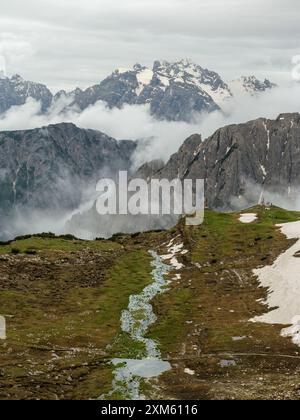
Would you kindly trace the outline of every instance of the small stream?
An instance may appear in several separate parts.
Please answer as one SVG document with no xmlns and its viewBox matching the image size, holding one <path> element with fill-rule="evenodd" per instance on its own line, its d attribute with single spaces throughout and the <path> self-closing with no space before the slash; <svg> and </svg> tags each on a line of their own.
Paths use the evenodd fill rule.
<svg viewBox="0 0 300 420">
<path fill-rule="evenodd" d="M 128 333 L 132 340 L 143 344 L 145 348 L 145 357 L 141 359 L 113 359 L 112 362 L 116 367 L 114 371 L 114 377 L 112 385 L 112 390 L 107 397 L 114 395 L 120 395 L 127 400 L 136 400 L 143 399 L 141 388 L 141 380 L 156 377 L 172 368 L 170 363 L 162 360 L 159 345 L 156 341 L 145 337 L 149 327 L 155 323 L 157 318 L 150 303 L 155 296 L 164 292 L 167 287 L 169 282 L 165 279 L 165 275 L 173 269 L 171 266 L 164 264 L 162 259 L 155 251 L 149 251 L 153 259 L 152 263 L 153 269 L 152 273 L 153 283 L 144 288 L 140 294 L 130 296 L 128 308 L 122 312 L 121 319 L 121 327 L 122 331 Z"/>
</svg>

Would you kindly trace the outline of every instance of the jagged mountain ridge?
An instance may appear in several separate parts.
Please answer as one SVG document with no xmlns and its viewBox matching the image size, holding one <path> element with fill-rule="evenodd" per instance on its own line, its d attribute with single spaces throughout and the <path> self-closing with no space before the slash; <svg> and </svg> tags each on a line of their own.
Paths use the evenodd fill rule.
<svg viewBox="0 0 300 420">
<path fill-rule="evenodd" d="M 84 91 L 77 89 L 69 94 L 61 91 L 56 98 L 64 96 L 68 98 L 73 96 L 74 101 L 69 102 L 71 106 L 76 106 L 81 110 L 100 100 L 105 101 L 110 108 L 116 107 L 121 108 L 124 104 L 150 105 L 150 113 L 159 119 L 189 121 L 194 112 L 210 112 L 219 108 L 224 99 L 232 97 L 228 87 L 222 80 L 218 74 L 186 61 L 186 59 L 176 63 L 160 62 L 156 60 L 152 69 L 136 64 L 131 70 L 119 69 L 99 84 Z"/>
<path fill-rule="evenodd" d="M 51 105 L 53 100 L 53 96 L 51 92 L 45 85 L 24 80 L 21 76 L 15 75 L 10 78 L 5 77 L 3 73 L 0 79 L 0 114 L 5 112 L 13 106 L 19 106 L 24 104 L 28 98 L 32 98 L 41 103 L 41 111 L 46 112 Z"/>
<path fill-rule="evenodd" d="M 152 177 L 172 179 L 177 177 L 195 179 L 205 179 L 206 185 L 206 196 L 208 204 L 211 208 L 223 210 L 242 208 L 255 204 L 264 196 L 269 197 L 275 194 L 292 200 L 298 198 L 295 194 L 300 184 L 300 113 L 295 113 L 279 115 L 276 121 L 262 118 L 242 124 L 230 125 L 217 130 L 212 136 L 202 142 L 201 136 L 197 135 L 192 136 L 186 140 L 177 153 L 175 153 L 161 170 L 152 173 Z"/>
<path fill-rule="evenodd" d="M 211 112 L 218 109 L 222 109 L 224 102 L 232 97 L 232 90 L 217 73 L 204 68 L 187 60 L 181 60 L 173 63 L 165 61 L 155 61 L 152 68 L 147 67 L 137 64 L 131 69 L 118 69 L 98 84 L 84 90 L 79 88 L 70 92 L 60 91 L 53 95 L 45 85 L 26 81 L 18 75 L 9 78 L 2 75 L 0 79 L 0 114 L 14 106 L 24 104 L 29 97 L 41 102 L 41 112 L 45 113 L 57 105 L 61 106 L 62 110 L 75 109 L 80 112 L 99 101 L 103 101 L 109 108 L 121 108 L 125 105 L 142 105 L 149 104 L 150 112 L 155 118 L 173 121 L 192 121 L 194 113 Z M 243 86 L 244 93 L 253 94 L 261 93 L 276 86 L 269 81 L 261 82 L 254 77 L 244 78 L 238 84 Z"/>
<path fill-rule="evenodd" d="M 91 186 L 98 181 L 101 176 L 113 175 L 120 170 L 129 170 L 131 165 L 131 157 L 136 148 L 136 143 L 132 141 L 118 141 L 98 131 L 81 129 L 70 123 L 64 123 L 32 130 L 0 132 L 0 210 L 9 212 L 16 207 L 23 206 L 37 209 L 41 208 L 49 209 L 53 208 L 66 209 L 72 209 L 79 205 L 82 194 L 82 190 L 85 184 Z"/>
<path fill-rule="evenodd" d="M 277 85 L 271 82 L 267 79 L 263 81 L 258 80 L 254 75 L 253 75 L 248 77 L 244 76 L 243 76 L 239 79 L 233 80 L 230 84 L 230 88 L 233 93 L 236 94 L 246 93 L 252 95 L 252 96 L 261 93 L 271 90 L 277 87 Z"/>
</svg>

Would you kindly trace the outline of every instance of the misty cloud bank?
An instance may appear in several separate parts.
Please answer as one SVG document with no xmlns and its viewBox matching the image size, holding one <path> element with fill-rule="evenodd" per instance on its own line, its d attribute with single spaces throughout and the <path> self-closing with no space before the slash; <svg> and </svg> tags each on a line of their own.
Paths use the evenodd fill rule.
<svg viewBox="0 0 300 420">
<path fill-rule="evenodd" d="M 166 161 L 172 153 L 176 152 L 185 139 L 193 133 L 201 133 L 203 140 L 220 127 L 230 124 L 242 123 L 255 118 L 264 117 L 272 119 L 276 118 L 281 112 L 300 112 L 300 84 L 293 83 L 289 86 L 281 87 L 255 97 L 243 95 L 228 101 L 223 112 L 217 111 L 207 115 L 194 115 L 194 123 L 158 121 L 151 117 L 147 106 L 126 106 L 121 109 L 108 109 L 103 102 L 99 102 L 79 114 L 75 109 L 62 114 L 61 111 L 66 104 L 62 103 L 57 106 L 46 115 L 42 115 L 40 111 L 40 104 L 30 99 L 23 106 L 11 108 L 7 113 L 0 118 L 0 130 L 22 130 L 40 127 L 62 122 L 72 122 L 79 127 L 99 130 L 117 139 L 128 139 L 139 140 L 139 145 L 132 166 L 136 168 L 145 162 L 154 159 L 162 159 Z M 74 232 L 66 232 L 66 222 L 75 214 L 86 211 L 92 207 L 95 198 L 94 191 L 85 196 L 81 206 L 68 214 L 59 212 L 35 211 L 35 209 L 17 210 L 7 224 L 12 227 L 4 234 L 5 238 L 28 233 L 38 233 L 42 231 L 52 231 L 57 234 Z M 288 199 L 276 194 L 265 191 L 264 195 L 267 200 L 290 209 L 300 209 L 300 200 Z M 249 193 L 256 196 L 260 195 L 259 187 L 252 185 L 249 189 Z M 90 239 L 86 234 L 81 236 Z M 296 192 L 291 196 L 295 197 Z"/>
<path fill-rule="evenodd" d="M 203 139 L 214 133 L 217 129 L 226 125 L 240 123 L 261 117 L 274 119 L 282 112 L 300 112 L 300 83 L 292 82 L 288 86 L 276 88 L 269 92 L 256 96 L 245 95 L 237 96 L 226 103 L 222 112 L 218 111 L 208 114 L 193 115 L 193 123 L 160 121 L 153 118 L 150 114 L 147 106 L 128 105 L 120 109 L 108 109 L 103 102 L 99 102 L 80 113 L 74 109 L 67 112 L 61 113 L 66 103 L 62 102 L 58 104 L 46 115 L 42 115 L 40 111 L 40 104 L 30 98 L 25 105 L 11 108 L 7 113 L 0 118 L 0 131 L 11 130 L 22 130 L 40 127 L 62 122 L 72 122 L 81 128 L 96 129 L 119 140 L 124 139 L 139 140 L 140 144 L 136 153 L 133 165 L 137 167 L 146 162 L 155 159 L 167 160 L 171 154 L 175 153 L 186 138 L 192 134 L 197 133 L 201 134 Z"/>
</svg>

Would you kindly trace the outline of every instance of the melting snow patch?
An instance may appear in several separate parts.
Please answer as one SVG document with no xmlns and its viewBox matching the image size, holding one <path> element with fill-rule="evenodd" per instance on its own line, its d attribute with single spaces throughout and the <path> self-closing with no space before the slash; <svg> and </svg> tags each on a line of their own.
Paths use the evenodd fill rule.
<svg viewBox="0 0 300 420">
<path fill-rule="evenodd" d="M 185 368 L 184 370 L 184 374 L 185 373 L 192 376 L 195 375 L 195 371 L 188 368 Z"/>
<path fill-rule="evenodd" d="M 238 337 L 232 337 L 232 340 L 235 342 L 237 342 L 245 340 L 247 337 L 245 336 L 240 336 L 242 337 L 236 336 Z"/>
<path fill-rule="evenodd" d="M 174 256 L 170 261 L 171 265 L 177 270 L 179 270 L 183 268 L 184 266 L 183 264 L 178 262 L 177 258 Z"/>
<path fill-rule="evenodd" d="M 266 177 L 267 173 L 265 168 L 264 165 L 261 164 L 260 166 L 261 170 L 263 173 L 264 177 Z"/>
<path fill-rule="evenodd" d="M 261 322 L 271 324 L 292 325 L 281 332 L 282 336 L 291 338 L 294 344 L 300 345 L 300 310 L 299 306 L 300 298 L 300 259 L 295 257 L 300 248 L 300 221 L 296 222 L 288 223 L 280 225 L 282 233 L 289 239 L 299 238 L 297 242 L 285 252 L 279 256 L 273 265 L 254 270 L 254 274 L 258 275 L 261 286 L 269 289 L 268 297 L 266 302 L 269 308 L 277 308 L 261 316 L 252 319 L 253 322 Z"/>
<path fill-rule="evenodd" d="M 137 89 L 137 95 L 139 95 L 143 90 L 145 86 L 149 85 L 153 77 L 153 71 L 145 68 L 141 72 L 137 74 L 137 78 L 139 85 L 139 86 Z"/>
<path fill-rule="evenodd" d="M 161 256 L 162 260 L 169 260 L 171 265 L 177 270 L 181 270 L 184 266 L 183 264 L 179 262 L 175 254 L 179 254 L 184 255 L 189 252 L 188 251 L 184 249 L 183 250 L 184 244 L 182 243 L 178 244 L 174 244 L 174 242 L 176 238 L 174 238 L 168 243 L 167 248 L 169 253 L 165 255 Z"/>
<path fill-rule="evenodd" d="M 241 214 L 239 220 L 240 222 L 245 224 L 249 224 L 257 220 L 257 215 L 254 213 L 243 213 L 245 214 Z"/>
</svg>

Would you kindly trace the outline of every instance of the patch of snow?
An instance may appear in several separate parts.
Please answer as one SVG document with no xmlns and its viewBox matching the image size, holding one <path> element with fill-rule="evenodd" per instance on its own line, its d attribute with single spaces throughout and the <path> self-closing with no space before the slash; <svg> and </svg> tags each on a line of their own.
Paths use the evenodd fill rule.
<svg viewBox="0 0 300 420">
<path fill-rule="evenodd" d="M 260 166 L 261 170 L 263 173 L 264 177 L 266 177 L 267 173 L 265 168 L 264 165 L 261 164 Z"/>
<path fill-rule="evenodd" d="M 273 265 L 254 270 L 254 274 L 258 275 L 261 286 L 269 289 L 267 304 L 269 308 L 277 308 L 261 316 L 252 319 L 253 322 L 261 322 L 271 324 L 292 325 L 282 330 L 282 336 L 291 338 L 294 344 L 300 345 L 300 309 L 299 305 L 300 299 L 300 259 L 294 256 L 300 249 L 300 221 L 297 222 L 287 223 L 283 225 L 279 225 L 283 234 L 289 239 L 299 238 L 297 242 L 285 252 L 279 256 Z"/>
<path fill-rule="evenodd" d="M 189 252 L 188 251 L 183 249 L 184 245 L 183 243 L 173 245 L 176 238 L 174 238 L 168 243 L 167 248 L 169 253 L 165 255 L 161 256 L 162 260 L 169 260 L 171 265 L 177 270 L 179 270 L 183 268 L 185 266 L 181 263 L 179 263 L 178 258 L 177 260 L 176 254 L 181 253 L 179 254 L 183 255 Z"/>
<path fill-rule="evenodd" d="M 119 74 L 128 73 L 126 72 L 131 71 L 127 68 L 118 68 L 117 71 Z"/>
<path fill-rule="evenodd" d="M 174 80 L 174 82 L 179 83 L 185 83 L 184 79 L 179 77 L 176 77 Z"/>
<path fill-rule="evenodd" d="M 245 214 L 241 214 L 239 220 L 240 222 L 245 224 L 249 224 L 257 220 L 257 214 L 253 213 L 243 213 Z"/>
<path fill-rule="evenodd" d="M 166 77 L 161 75 L 159 75 L 157 76 L 164 87 L 168 87 L 170 85 L 170 81 L 169 78 Z"/>
<path fill-rule="evenodd" d="M 184 266 L 183 264 L 178 262 L 177 258 L 174 256 L 170 261 L 171 265 L 177 270 L 179 270 L 183 268 Z"/>
<path fill-rule="evenodd" d="M 163 255 L 161 256 L 163 260 L 170 260 L 173 256 L 173 254 L 165 254 L 167 255 Z"/>
<path fill-rule="evenodd" d="M 153 77 L 153 71 L 147 68 L 144 68 L 142 71 L 137 74 L 137 78 L 138 82 L 144 86 L 149 84 L 151 81 Z"/>
<path fill-rule="evenodd" d="M 232 337 L 232 340 L 235 342 L 237 342 L 245 340 L 247 337 L 245 336 L 239 336 L 235 337 Z"/>
<path fill-rule="evenodd" d="M 266 122 L 262 123 L 264 124 L 264 127 L 267 133 L 267 149 L 269 152 L 270 146 L 270 131 L 267 127 Z"/>
<path fill-rule="evenodd" d="M 233 97 L 230 91 L 230 90 L 219 88 L 215 90 L 213 90 L 211 86 L 207 84 L 202 83 L 198 86 L 209 95 L 210 95 L 214 102 L 221 107 L 223 106 L 225 101 Z"/>
<path fill-rule="evenodd" d="M 188 368 L 185 368 L 184 370 L 184 374 L 185 373 L 192 376 L 195 375 L 195 371 Z"/>
<path fill-rule="evenodd" d="M 169 248 L 169 251 L 174 254 L 179 253 L 182 249 L 184 245 L 182 244 L 184 243 L 180 244 L 174 245 Z"/>
</svg>

